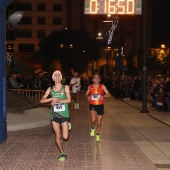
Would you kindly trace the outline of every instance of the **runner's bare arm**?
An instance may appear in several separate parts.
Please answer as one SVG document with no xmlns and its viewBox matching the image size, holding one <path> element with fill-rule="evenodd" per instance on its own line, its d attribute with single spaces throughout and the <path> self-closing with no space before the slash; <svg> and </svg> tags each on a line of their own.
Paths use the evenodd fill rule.
<svg viewBox="0 0 170 170">
<path fill-rule="evenodd" d="M 88 88 L 85 95 L 88 101 L 90 100 L 89 91 L 89 86 Z"/>
<path fill-rule="evenodd" d="M 63 103 L 71 103 L 70 89 L 68 85 L 65 85 L 65 90 L 66 96 L 67 98 L 63 100 L 58 101 L 60 102 Z"/>
<path fill-rule="evenodd" d="M 54 99 L 52 98 L 46 98 L 49 96 L 51 87 L 49 87 L 46 91 L 43 97 L 41 98 L 40 103 L 45 103 L 50 102 Z"/>
</svg>

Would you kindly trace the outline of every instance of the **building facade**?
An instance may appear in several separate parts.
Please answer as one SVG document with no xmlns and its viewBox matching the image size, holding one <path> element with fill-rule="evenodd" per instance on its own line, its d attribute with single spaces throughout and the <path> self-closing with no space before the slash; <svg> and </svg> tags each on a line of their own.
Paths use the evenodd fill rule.
<svg viewBox="0 0 170 170">
<path fill-rule="evenodd" d="M 60 30 L 66 27 L 67 27 L 67 0 L 42 0 L 41 2 L 37 0 L 14 0 L 12 4 L 8 7 L 8 11 L 6 12 L 10 13 L 10 11 L 23 11 L 24 15 L 20 22 L 18 22 L 17 28 L 11 29 L 7 26 L 6 37 L 6 48 L 8 53 L 12 53 L 15 57 L 16 61 L 18 59 L 23 59 L 27 58 L 32 57 L 33 54 L 39 50 L 39 44 L 43 38 L 44 38 L 50 35 L 53 31 Z"/>
<path fill-rule="evenodd" d="M 112 20 L 114 16 L 108 18 L 104 15 L 84 15 L 84 0 L 42 0 L 41 2 L 37 0 L 14 0 L 10 6 L 17 11 L 24 11 L 24 15 L 15 30 L 7 27 L 6 46 L 7 52 L 12 53 L 18 59 L 28 58 L 32 56 L 36 52 L 39 50 L 39 44 L 43 38 L 48 36 L 54 31 L 63 29 L 67 27 L 71 29 L 76 29 L 78 28 L 86 30 L 95 40 L 99 32 L 101 33 L 103 38 L 98 40 L 102 44 L 100 52 L 100 59 L 97 61 L 95 61 L 95 67 L 101 67 L 109 63 L 110 69 L 114 64 L 114 58 L 120 51 L 123 46 L 123 54 L 125 58 L 130 55 L 134 55 L 137 50 L 142 49 L 142 45 L 143 36 L 142 32 L 143 26 L 143 22 L 142 15 L 120 15 L 118 25 L 114 33 L 111 45 L 111 50 L 108 57 L 106 49 L 107 44 L 108 32 L 111 26 L 110 22 L 107 23 L 102 21 L 108 20 Z M 150 47 L 152 46 L 152 12 L 151 8 L 149 8 L 152 4 L 152 0 L 147 0 L 148 6 L 147 13 L 147 20 L 146 24 L 147 28 L 147 46 Z"/>
</svg>

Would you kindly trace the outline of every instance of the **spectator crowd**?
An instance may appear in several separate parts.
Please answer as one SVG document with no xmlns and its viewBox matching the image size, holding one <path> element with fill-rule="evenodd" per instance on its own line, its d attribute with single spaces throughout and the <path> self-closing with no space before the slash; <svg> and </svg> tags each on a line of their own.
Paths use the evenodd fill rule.
<svg viewBox="0 0 170 170">
<path fill-rule="evenodd" d="M 114 72 L 111 76 L 107 76 L 107 78 L 103 77 L 102 82 L 116 99 L 131 100 L 142 100 L 142 95 L 143 91 L 142 84 L 142 77 L 138 76 L 134 76 L 134 77 L 127 75 L 118 75 Z M 168 76 L 161 76 L 157 77 L 157 76 L 153 77 L 149 76 L 147 78 L 147 96 L 148 100 L 152 102 L 151 107 L 154 109 L 161 109 L 161 110 L 170 112 L 170 76 L 166 75 Z M 14 88 L 19 88 L 35 90 L 42 90 L 46 91 L 47 88 L 52 85 L 53 82 L 51 78 L 48 74 L 44 74 L 43 76 L 39 76 L 38 74 L 26 76 L 24 76 L 21 74 L 15 73 L 11 73 L 7 78 L 7 89 Z M 88 85 L 92 83 L 91 77 L 89 77 L 85 78 L 81 77 L 81 89 L 87 90 Z M 65 77 L 64 76 L 63 81 L 64 84 L 69 84 L 70 82 L 71 77 Z"/>
<path fill-rule="evenodd" d="M 39 90 L 43 90 L 45 91 L 50 85 L 51 87 L 52 80 L 50 79 L 52 78 L 47 75 L 39 76 L 38 74 L 26 76 L 21 75 L 23 74 L 18 73 L 14 73 L 16 72 L 12 73 L 8 76 L 7 77 L 7 89 L 12 89 L 10 88 L 17 89 L 22 88 L 22 89 Z"/>
</svg>

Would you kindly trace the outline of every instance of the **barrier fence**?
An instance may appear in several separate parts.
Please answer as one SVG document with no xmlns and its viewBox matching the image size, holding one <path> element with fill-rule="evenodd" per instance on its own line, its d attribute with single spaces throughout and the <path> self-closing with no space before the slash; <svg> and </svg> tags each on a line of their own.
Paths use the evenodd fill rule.
<svg viewBox="0 0 170 170">
<path fill-rule="evenodd" d="M 13 91 L 23 95 L 33 102 L 35 102 L 35 104 L 39 103 L 40 100 L 45 93 L 45 91 L 43 90 L 37 90 L 23 89 L 10 89 L 10 91 Z"/>
</svg>

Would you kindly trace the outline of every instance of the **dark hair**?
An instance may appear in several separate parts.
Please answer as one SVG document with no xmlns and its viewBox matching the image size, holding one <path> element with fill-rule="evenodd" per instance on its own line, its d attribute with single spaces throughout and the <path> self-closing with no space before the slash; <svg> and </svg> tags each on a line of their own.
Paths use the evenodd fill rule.
<svg viewBox="0 0 170 170">
<path fill-rule="evenodd" d="M 98 73 L 94 73 L 92 77 L 95 77 L 93 76 L 98 75 L 101 79 L 101 75 Z"/>
</svg>

